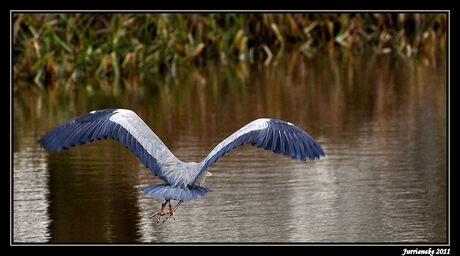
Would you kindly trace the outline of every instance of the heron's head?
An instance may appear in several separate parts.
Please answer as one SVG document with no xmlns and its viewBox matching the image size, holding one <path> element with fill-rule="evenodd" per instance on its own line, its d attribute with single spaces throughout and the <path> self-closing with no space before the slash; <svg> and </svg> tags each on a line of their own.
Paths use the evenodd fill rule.
<svg viewBox="0 0 460 256">
<path fill-rule="evenodd" d="M 208 177 L 212 176 L 212 173 L 208 171 L 206 173 L 206 177 Z"/>
</svg>

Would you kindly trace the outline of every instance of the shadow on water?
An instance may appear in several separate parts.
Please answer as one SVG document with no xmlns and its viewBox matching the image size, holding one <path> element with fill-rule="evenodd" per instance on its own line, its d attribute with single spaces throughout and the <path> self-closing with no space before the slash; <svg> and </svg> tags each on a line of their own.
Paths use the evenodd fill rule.
<svg viewBox="0 0 460 256">
<path fill-rule="evenodd" d="M 124 80 L 116 88 L 104 80 L 89 80 L 79 84 L 70 84 L 75 90 L 57 90 L 45 96 L 32 90 L 14 96 L 14 151 L 13 242 L 335 242 L 447 242 L 446 175 L 446 68 L 444 59 L 428 62 L 385 55 L 353 55 L 346 52 L 335 57 L 325 56 L 309 60 L 297 51 L 266 66 L 254 66 L 243 63 L 235 66 L 213 65 L 197 70 L 177 71 L 177 77 L 155 77 Z M 216 144 L 247 123 L 259 117 L 271 117 L 289 121 L 304 129 L 324 147 L 327 157 L 318 161 L 304 163 L 248 146 L 230 152 L 209 169 L 214 175 L 207 180 L 207 186 L 215 191 L 204 198 L 183 204 L 177 212 L 177 220 L 159 225 L 147 217 L 159 207 L 160 201 L 146 196 L 138 190 L 143 186 L 161 183 L 136 157 L 116 141 L 98 141 L 59 153 L 46 153 L 36 142 L 46 131 L 78 115 L 101 108 L 128 108 L 137 112 L 179 159 L 186 161 L 201 161 Z"/>
</svg>

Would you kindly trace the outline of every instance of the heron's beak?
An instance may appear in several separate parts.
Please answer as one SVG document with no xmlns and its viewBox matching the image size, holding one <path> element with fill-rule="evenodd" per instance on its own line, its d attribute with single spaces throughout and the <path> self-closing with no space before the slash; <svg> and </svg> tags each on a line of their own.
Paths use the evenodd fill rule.
<svg viewBox="0 0 460 256">
<path fill-rule="evenodd" d="M 213 176 L 212 175 L 212 173 L 211 173 L 207 171 L 206 176 L 207 177 Z"/>
</svg>

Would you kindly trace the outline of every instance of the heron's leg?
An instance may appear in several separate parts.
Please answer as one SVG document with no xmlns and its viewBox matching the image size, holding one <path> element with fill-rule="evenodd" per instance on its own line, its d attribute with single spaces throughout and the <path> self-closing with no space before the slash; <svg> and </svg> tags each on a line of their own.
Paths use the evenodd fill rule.
<svg viewBox="0 0 460 256">
<path fill-rule="evenodd" d="M 174 208 L 174 212 L 176 210 L 183 201 L 181 199 L 176 205 Z"/>
<path fill-rule="evenodd" d="M 165 214 L 163 210 L 166 205 L 170 200 L 166 200 L 165 202 L 161 203 L 161 207 L 159 211 L 155 212 L 154 214 L 149 217 L 152 218 L 155 216 L 158 216 L 157 221 L 158 223 L 160 219 L 160 216 L 163 216 Z"/>
<path fill-rule="evenodd" d="M 169 210 L 168 214 L 169 214 L 165 219 L 163 222 L 163 224 L 167 220 L 172 216 L 175 221 L 175 212 L 178 207 L 178 206 L 184 201 L 180 200 L 173 209 L 170 202 L 169 203 Z"/>
<path fill-rule="evenodd" d="M 165 221 L 170 217 L 172 216 L 175 221 L 175 216 L 174 211 L 171 205 L 171 202 L 169 202 L 169 210 L 168 214 L 169 214 L 164 221 Z"/>
</svg>

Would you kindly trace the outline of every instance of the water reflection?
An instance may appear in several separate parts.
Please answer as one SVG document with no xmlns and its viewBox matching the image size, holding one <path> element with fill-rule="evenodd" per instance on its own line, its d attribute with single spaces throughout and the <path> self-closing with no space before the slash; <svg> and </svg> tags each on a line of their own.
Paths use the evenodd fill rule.
<svg viewBox="0 0 460 256">
<path fill-rule="evenodd" d="M 21 151 L 14 154 L 14 171 L 13 175 L 14 183 L 14 193 L 13 197 L 14 203 L 13 213 L 14 212 L 13 232 L 15 235 L 14 242 L 47 242 L 50 237 L 48 227 L 51 221 L 48 212 L 49 202 L 48 198 L 49 194 L 48 181 L 49 177 L 46 157 L 46 153 L 33 146 L 33 141 L 29 138 L 22 141 L 28 146 Z"/>
<path fill-rule="evenodd" d="M 447 242 L 446 185 L 446 96 L 444 59 L 429 63 L 386 56 L 356 56 L 344 54 L 334 58 L 327 56 L 310 60 L 294 53 L 269 67 L 241 65 L 234 67 L 216 65 L 186 73 L 178 71 L 175 78 L 151 78 L 114 89 L 100 81 L 89 81 L 69 95 L 57 91 L 48 96 L 38 96 L 33 92 L 25 92 L 14 97 L 14 242 L 315 242 Z M 305 129 L 324 147 L 327 157 L 319 161 L 304 163 L 248 146 L 230 152 L 209 168 L 213 175 L 206 183 L 214 191 L 204 198 L 181 205 L 177 213 L 177 220 L 160 225 L 148 218 L 159 207 L 160 201 L 146 196 L 139 191 L 139 187 L 160 183 L 138 159 L 116 141 L 99 141 L 59 153 L 46 153 L 35 144 L 36 140 L 49 129 L 77 115 L 97 109 L 114 107 L 134 109 L 175 154 L 184 161 L 200 161 L 219 142 L 248 122 L 260 117 L 271 117 L 287 120 Z M 28 201 L 22 205 L 21 196 L 27 191 L 32 180 L 40 193 L 39 207 Z M 40 171 L 40 180 L 32 175 Z"/>
</svg>

